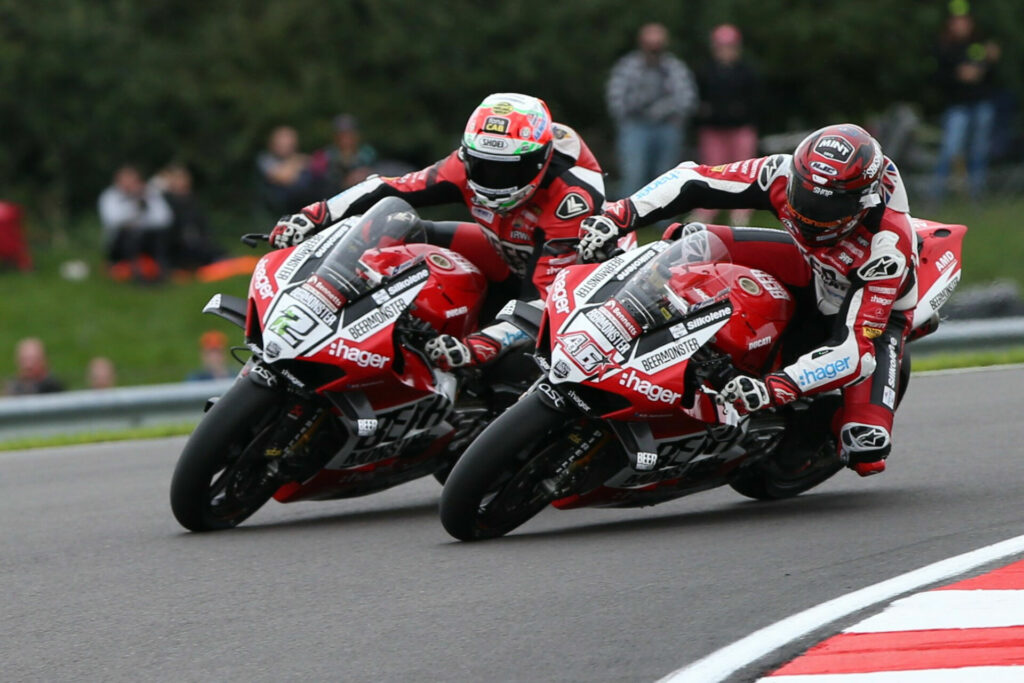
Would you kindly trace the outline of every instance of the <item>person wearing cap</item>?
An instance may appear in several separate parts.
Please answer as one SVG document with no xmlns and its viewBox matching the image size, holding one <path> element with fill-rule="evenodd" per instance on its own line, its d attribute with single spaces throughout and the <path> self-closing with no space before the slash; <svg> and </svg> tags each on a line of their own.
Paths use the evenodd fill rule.
<svg viewBox="0 0 1024 683">
<path fill-rule="evenodd" d="M 464 128 L 459 148 L 427 168 L 398 177 L 373 176 L 335 196 L 304 208 L 299 214 L 283 217 L 270 235 L 271 245 L 280 248 L 295 245 L 338 221 L 363 213 L 384 197 L 399 196 L 415 207 L 462 203 L 476 222 L 427 222 L 430 243 L 453 249 L 478 265 L 491 282 L 483 320 L 509 298 L 532 300 L 544 298 L 560 270 L 577 261 L 574 252 L 558 253 L 543 249 L 548 239 L 578 239 L 581 220 L 603 207 L 604 184 L 600 165 L 580 136 L 570 127 L 553 121 L 546 103 L 537 97 L 518 93 L 496 93 L 487 96 L 473 111 Z M 528 338 L 517 329 L 502 323 L 460 340 L 442 334 L 426 351 L 441 369 L 487 363 Z"/>
<path fill-rule="evenodd" d="M 636 190 L 645 182 L 675 165 L 681 160 L 685 139 L 685 126 L 698 105 L 698 90 L 693 75 L 684 62 L 667 50 L 669 34 L 665 26 L 658 23 L 647 23 L 638 30 L 637 49 L 620 58 L 613 67 L 606 88 L 607 107 L 618 131 L 617 148 L 620 170 L 620 194 L 627 194 Z"/>
<path fill-rule="evenodd" d="M 228 339 L 223 332 L 216 330 L 208 330 L 201 335 L 199 341 L 201 367 L 189 373 L 186 379 L 188 381 L 198 381 L 230 378 L 234 374 L 229 370 L 227 357 Z"/>
<path fill-rule="evenodd" d="M 348 188 L 366 179 L 372 172 L 372 168 L 377 160 L 377 154 L 373 147 L 362 141 L 358 121 L 354 115 L 345 113 L 337 115 L 333 120 L 333 143 L 314 153 L 311 163 L 311 170 L 324 184 L 324 192 L 335 193 Z"/>
<path fill-rule="evenodd" d="M 702 164 L 713 166 L 755 157 L 757 149 L 757 114 L 761 99 L 760 81 L 755 71 L 742 56 L 742 35 L 736 27 L 730 24 L 721 24 L 713 29 L 710 35 L 711 58 L 696 73 L 701 100 L 696 119 L 698 127 L 698 154 Z M 746 225 L 752 213 L 751 209 L 732 209 L 729 221 L 732 225 Z M 713 220 L 717 212 L 712 210 L 696 210 L 693 216 L 694 220 L 705 222 Z"/>
</svg>

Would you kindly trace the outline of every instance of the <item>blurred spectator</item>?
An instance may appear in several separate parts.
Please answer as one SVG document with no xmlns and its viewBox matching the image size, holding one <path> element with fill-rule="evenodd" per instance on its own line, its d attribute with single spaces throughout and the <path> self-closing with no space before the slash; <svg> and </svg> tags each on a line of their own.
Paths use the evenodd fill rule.
<svg viewBox="0 0 1024 683">
<path fill-rule="evenodd" d="M 208 218 L 193 192 L 191 172 L 184 165 L 173 163 L 163 169 L 158 175 L 157 181 L 171 209 L 173 216 L 170 240 L 170 262 L 176 268 L 193 269 L 210 263 L 223 256 L 223 251 L 214 242 L 210 233 Z"/>
<path fill-rule="evenodd" d="M 627 195 L 681 161 L 686 121 L 697 107 L 698 95 L 694 79 L 688 67 L 679 59 L 667 51 L 668 31 L 662 24 L 650 23 L 641 27 L 638 34 L 638 49 L 622 57 L 613 67 L 607 86 L 606 96 L 609 111 L 618 128 L 618 152 L 621 175 L 620 194 Z"/>
<path fill-rule="evenodd" d="M 195 381 L 228 378 L 234 375 L 228 368 L 228 339 L 224 333 L 216 330 L 211 330 L 202 334 L 200 338 L 200 358 L 202 367 L 189 373 L 186 379 L 188 381 Z"/>
<path fill-rule="evenodd" d="M 757 157 L 757 116 L 760 97 L 760 81 L 752 68 L 742 57 L 742 35 L 734 25 L 723 24 L 716 27 L 710 34 L 711 59 L 698 71 L 697 78 L 701 101 L 697 116 L 699 157 L 701 163 L 713 166 Z M 733 225 L 745 225 L 753 212 L 748 209 L 731 210 L 729 221 Z M 711 222 L 718 211 L 713 210 L 700 210 L 694 213 L 694 220 Z"/>
<path fill-rule="evenodd" d="M 276 214 L 294 213 L 307 204 L 319 198 L 310 167 L 310 156 L 300 153 L 298 133 L 292 126 L 278 126 L 272 130 L 269 136 L 266 149 L 258 155 L 256 163 L 259 176 L 259 190 L 262 203 L 267 209 Z"/>
<path fill-rule="evenodd" d="M 8 383 L 4 393 L 12 395 L 24 395 L 60 392 L 65 388 L 62 382 L 50 373 L 44 344 L 40 339 L 32 337 L 23 339 L 16 346 L 15 355 L 16 377 Z"/>
<path fill-rule="evenodd" d="M 116 371 L 113 363 L 109 358 L 97 356 L 92 358 L 87 365 L 86 376 L 86 384 L 89 389 L 104 389 L 113 388 L 116 384 Z"/>
<path fill-rule="evenodd" d="M 170 208 L 160 191 L 151 184 L 147 185 L 139 169 L 135 165 L 125 164 L 116 171 L 113 182 L 99 197 L 98 208 L 104 231 L 105 254 L 109 263 L 130 262 L 135 279 L 159 279 L 166 274 L 170 232 L 173 216 Z M 146 272 L 144 255 L 156 261 L 156 272 Z"/>
<path fill-rule="evenodd" d="M 952 161 L 966 150 L 969 192 L 972 198 L 978 198 L 985 189 L 989 153 L 996 110 L 995 97 L 994 68 L 1000 57 L 1000 48 L 994 41 L 985 41 L 976 29 L 973 18 L 967 12 L 966 3 L 951 3 L 952 15 L 947 20 L 944 30 L 939 39 L 936 51 L 939 85 L 949 105 L 943 115 L 943 137 L 934 179 L 933 197 L 940 201 L 946 193 Z"/>
<path fill-rule="evenodd" d="M 23 232 L 22 225 L 23 211 L 20 205 L 0 200 L 0 266 L 13 265 L 21 270 L 26 271 L 32 269 L 32 259 Z"/>
<path fill-rule="evenodd" d="M 372 171 L 372 167 L 378 156 L 373 147 L 362 142 L 357 119 L 352 114 L 340 114 L 333 119 L 334 136 L 332 144 L 317 151 L 312 158 L 311 168 L 314 175 L 322 179 L 323 183 L 321 194 L 330 196 L 364 180 Z"/>
</svg>

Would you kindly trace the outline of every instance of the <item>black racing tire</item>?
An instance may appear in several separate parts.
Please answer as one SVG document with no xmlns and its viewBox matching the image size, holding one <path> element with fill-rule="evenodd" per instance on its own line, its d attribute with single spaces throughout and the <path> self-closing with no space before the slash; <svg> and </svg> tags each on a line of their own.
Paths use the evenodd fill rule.
<svg viewBox="0 0 1024 683">
<path fill-rule="evenodd" d="M 183 527 L 194 532 L 220 530 L 234 527 L 250 516 L 270 499 L 279 484 L 265 478 L 265 463 L 257 443 L 267 436 L 270 424 L 276 419 L 280 400 L 280 392 L 256 384 L 242 377 L 212 406 L 188 440 L 177 462 L 170 488 L 170 503 L 174 516 Z M 250 485 L 241 491 L 243 497 L 223 495 L 228 484 L 235 492 L 239 478 Z"/>
<path fill-rule="evenodd" d="M 778 500 L 794 497 L 819 485 L 833 476 L 843 468 L 836 457 L 833 462 L 821 463 L 813 467 L 806 472 L 791 476 L 772 471 L 768 468 L 754 467 L 740 473 L 728 483 L 738 493 L 750 498 L 763 501 Z"/>
<path fill-rule="evenodd" d="M 529 480 L 530 466 L 550 443 L 549 435 L 567 422 L 570 417 L 544 403 L 538 393 L 529 393 L 504 412 L 481 433 L 466 450 L 455 465 L 445 483 L 440 502 L 440 519 L 447 532 L 457 539 L 464 541 L 482 540 L 502 536 L 529 520 L 550 503 L 553 497 L 532 497 L 526 504 L 500 514 L 490 504 L 508 494 L 510 486 L 519 483 L 529 486 L 540 484 Z"/>
</svg>

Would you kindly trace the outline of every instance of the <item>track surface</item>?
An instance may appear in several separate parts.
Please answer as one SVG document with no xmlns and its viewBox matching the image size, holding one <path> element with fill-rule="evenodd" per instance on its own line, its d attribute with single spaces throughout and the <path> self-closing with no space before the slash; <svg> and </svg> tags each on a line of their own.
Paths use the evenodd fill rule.
<svg viewBox="0 0 1024 683">
<path fill-rule="evenodd" d="M 896 425 L 897 449 L 884 476 L 863 480 L 846 471 L 805 497 L 774 504 L 749 503 L 727 488 L 642 510 L 547 511 L 511 536 L 491 543 L 461 545 L 451 541 L 435 518 L 439 485 L 426 479 L 366 499 L 285 506 L 272 503 L 235 531 L 206 535 L 184 534 L 170 514 L 166 492 L 182 439 L 0 455 L 0 658 L 4 680 L 76 680 L 617 681 L 652 680 L 794 612 L 917 567 L 1021 533 L 1024 423 L 1020 410 L 1024 369 L 915 378 Z"/>
</svg>

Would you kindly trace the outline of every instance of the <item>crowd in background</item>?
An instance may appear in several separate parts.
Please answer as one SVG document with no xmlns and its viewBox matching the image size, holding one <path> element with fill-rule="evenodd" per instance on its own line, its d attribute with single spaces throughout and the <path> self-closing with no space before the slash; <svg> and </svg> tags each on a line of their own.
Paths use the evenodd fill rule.
<svg viewBox="0 0 1024 683">
<path fill-rule="evenodd" d="M 603 160 L 605 170 L 618 181 L 610 184 L 609 199 L 627 195 L 686 158 L 712 165 L 758 156 L 760 117 L 768 99 L 762 73 L 745 55 L 742 28 L 720 23 L 708 33 L 708 55 L 691 67 L 672 51 L 672 37 L 664 24 L 647 23 L 638 30 L 636 47 L 610 66 L 604 99 L 616 132 L 615 154 Z M 214 238 L 208 215 L 195 193 L 189 167 L 175 161 L 148 178 L 137 164 L 125 163 L 114 171 L 112 183 L 98 198 L 104 256 L 113 277 L 147 283 L 163 282 L 179 271 L 191 271 L 218 261 L 226 255 Z M 935 78 L 947 103 L 941 117 L 942 134 L 927 199 L 938 203 L 948 194 L 958 159 L 963 161 L 968 196 L 978 199 L 985 191 L 993 141 L 1006 133 L 998 124 L 1001 103 L 1007 101 L 999 82 L 1000 46 L 979 31 L 964 3 L 955 4 L 934 46 Z M 394 176 L 413 167 L 399 162 L 382 162 L 373 146 L 363 140 L 356 116 L 345 113 L 332 118 L 330 141 L 307 152 L 295 127 L 283 122 L 269 131 L 264 149 L 254 153 L 254 205 L 267 222 L 351 186 L 377 171 Z M 42 341 L 33 337 L 19 342 L 15 351 L 16 374 L 3 389 L 8 395 L 60 391 L 65 384 L 50 374 Z M 202 366 L 191 378 L 227 376 L 226 341 L 209 332 L 201 341 Z M 116 372 L 110 359 L 96 356 L 88 365 L 86 385 L 99 388 L 116 384 Z M 749 211 L 734 211 L 717 219 L 739 225 L 749 221 Z M 715 212 L 699 211 L 694 220 L 714 221 Z M 499 91 L 506 86 L 497 79 L 492 90 Z M 0 221 L 0 242 L 6 235 Z"/>
</svg>

